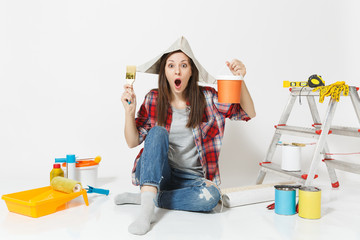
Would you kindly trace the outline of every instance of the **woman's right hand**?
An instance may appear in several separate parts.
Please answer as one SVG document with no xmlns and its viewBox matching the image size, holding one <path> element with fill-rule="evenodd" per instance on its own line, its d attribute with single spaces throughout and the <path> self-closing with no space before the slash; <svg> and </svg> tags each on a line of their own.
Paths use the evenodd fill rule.
<svg viewBox="0 0 360 240">
<path fill-rule="evenodd" d="M 245 77 L 246 73 L 246 68 L 244 64 L 239 60 L 238 59 L 234 59 L 230 62 L 226 61 L 226 65 L 228 66 L 230 70 L 233 74 L 233 75 Z"/>
<path fill-rule="evenodd" d="M 128 84 L 125 84 L 124 87 L 125 90 L 123 94 L 122 95 L 121 100 L 123 104 L 124 108 L 126 112 L 127 113 L 132 115 L 135 116 L 136 104 L 136 96 L 133 89 L 132 85 Z"/>
</svg>

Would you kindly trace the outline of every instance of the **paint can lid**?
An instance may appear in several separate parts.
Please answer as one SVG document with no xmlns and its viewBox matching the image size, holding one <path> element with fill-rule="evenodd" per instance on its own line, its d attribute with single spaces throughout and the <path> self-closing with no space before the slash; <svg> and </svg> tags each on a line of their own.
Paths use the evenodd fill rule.
<svg viewBox="0 0 360 240">
<path fill-rule="evenodd" d="M 322 190 L 316 187 L 310 186 L 304 186 L 300 188 L 300 190 L 304 191 L 313 192 L 317 192 Z"/>
<path fill-rule="evenodd" d="M 295 189 L 300 187 L 300 185 L 276 185 L 274 186 L 277 190 L 288 191 L 294 191 Z"/>
<path fill-rule="evenodd" d="M 100 165 L 96 162 L 91 160 L 88 161 L 85 160 L 81 161 L 77 161 L 76 163 L 76 167 L 85 167 L 96 166 Z"/>
<path fill-rule="evenodd" d="M 75 166 L 78 168 L 79 167 L 86 167 L 95 166 L 99 166 L 99 164 L 94 161 L 90 160 L 89 161 L 83 160 L 79 161 L 77 161 Z M 66 163 L 63 163 L 62 166 L 65 167 L 66 167 Z"/>
</svg>

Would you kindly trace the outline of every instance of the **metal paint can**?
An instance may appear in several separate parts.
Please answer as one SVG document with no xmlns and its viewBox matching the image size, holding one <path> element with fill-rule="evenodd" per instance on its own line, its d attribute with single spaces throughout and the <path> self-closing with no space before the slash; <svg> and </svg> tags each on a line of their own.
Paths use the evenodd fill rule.
<svg viewBox="0 0 360 240">
<path fill-rule="evenodd" d="M 296 212 L 296 188 L 293 187 L 288 185 L 275 185 L 275 213 L 282 215 L 294 215 Z"/>
<path fill-rule="evenodd" d="M 298 215 L 303 218 L 310 219 L 319 219 L 321 216 L 321 189 L 315 187 L 309 186 L 304 186 L 299 189 L 299 204 Z"/>
</svg>

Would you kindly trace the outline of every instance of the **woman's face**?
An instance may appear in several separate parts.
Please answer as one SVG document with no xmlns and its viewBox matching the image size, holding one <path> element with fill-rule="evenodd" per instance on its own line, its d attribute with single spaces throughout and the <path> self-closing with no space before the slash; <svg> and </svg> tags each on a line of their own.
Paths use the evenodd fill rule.
<svg viewBox="0 0 360 240">
<path fill-rule="evenodd" d="M 178 53 L 174 53 L 167 59 L 165 67 L 165 73 L 166 77 L 171 89 L 172 94 L 182 94 L 186 88 L 189 80 L 192 74 L 192 71 L 190 62 L 189 58 L 185 54 L 181 52 L 176 52 Z"/>
</svg>

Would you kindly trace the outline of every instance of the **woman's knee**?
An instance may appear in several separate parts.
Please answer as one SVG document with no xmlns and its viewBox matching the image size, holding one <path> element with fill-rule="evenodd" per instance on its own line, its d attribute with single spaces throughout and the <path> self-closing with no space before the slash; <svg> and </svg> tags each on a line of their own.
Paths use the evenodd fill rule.
<svg viewBox="0 0 360 240">
<path fill-rule="evenodd" d="M 221 198 L 221 195 L 219 189 L 214 185 L 205 183 L 200 189 L 199 197 L 202 207 L 202 211 L 207 212 L 211 211 L 212 209 L 216 207 Z"/>
<path fill-rule="evenodd" d="M 168 132 L 167 132 L 166 128 L 165 128 L 161 126 L 155 126 L 149 130 L 148 134 L 147 139 L 150 138 L 156 141 L 167 140 L 169 136 Z"/>
<path fill-rule="evenodd" d="M 169 145 L 169 135 L 167 131 L 164 127 L 156 126 L 152 128 L 151 128 L 148 133 L 145 140 L 144 149 L 148 152 L 152 152 L 152 153 L 156 152 L 160 154 L 167 154 Z"/>
</svg>

